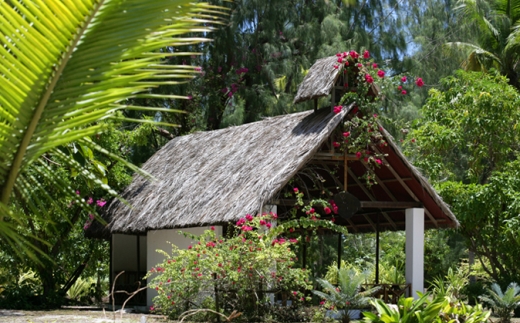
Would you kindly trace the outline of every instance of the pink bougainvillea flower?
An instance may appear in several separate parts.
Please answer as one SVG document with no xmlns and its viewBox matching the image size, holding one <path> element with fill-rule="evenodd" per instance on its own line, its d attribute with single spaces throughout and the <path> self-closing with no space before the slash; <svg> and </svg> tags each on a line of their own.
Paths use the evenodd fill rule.
<svg viewBox="0 0 520 323">
<path fill-rule="evenodd" d="M 300 190 L 296 187 L 294 188 L 293 189 L 294 193 L 298 193 L 299 191 Z"/>
<path fill-rule="evenodd" d="M 340 143 L 338 142 L 333 142 L 333 146 L 336 148 L 340 147 Z"/>
<path fill-rule="evenodd" d="M 335 205 L 333 207 L 333 212 L 334 214 L 338 214 L 338 207 L 339 206 Z"/>
<path fill-rule="evenodd" d="M 334 69 L 338 69 L 340 67 L 337 65 L 333 65 Z"/>
<path fill-rule="evenodd" d="M 405 76 L 404 75 L 401 79 L 401 82 L 405 83 L 407 81 L 407 77 Z"/>
<path fill-rule="evenodd" d="M 356 64 L 358 68 L 360 68 L 364 65 L 360 63 L 359 63 L 357 64 Z"/>
<path fill-rule="evenodd" d="M 250 226 L 245 225 L 241 227 L 241 230 L 244 231 L 250 231 L 254 229 Z"/>
<path fill-rule="evenodd" d="M 299 241 L 297 239 L 293 238 L 292 238 L 288 240 L 292 243 L 296 243 Z"/>
<path fill-rule="evenodd" d="M 337 60 L 337 62 L 341 64 L 342 62 L 343 64 L 343 60 L 340 56 Z"/>
<path fill-rule="evenodd" d="M 342 110 L 342 106 L 336 106 L 333 108 L 333 112 L 336 114 L 340 113 Z"/>
<path fill-rule="evenodd" d="M 421 87 L 425 84 L 424 83 L 422 79 L 423 78 L 417 78 L 415 83 L 417 83 L 415 84 L 419 87 Z"/>
<path fill-rule="evenodd" d="M 344 136 L 345 138 L 350 136 L 350 132 L 344 132 L 343 134 L 343 138 Z"/>
<path fill-rule="evenodd" d="M 80 195 L 80 191 L 78 190 L 77 190 L 74 192 L 78 195 Z"/>
<path fill-rule="evenodd" d="M 400 92 L 403 88 L 400 84 L 397 88 Z"/>
<path fill-rule="evenodd" d="M 377 63 L 373 63 L 372 65 L 373 69 L 374 69 L 378 68 L 378 64 Z"/>
<path fill-rule="evenodd" d="M 238 220 L 236 224 L 238 226 L 240 226 L 245 223 L 246 220 L 243 218 L 242 218 Z"/>
<path fill-rule="evenodd" d="M 267 222 L 264 220 L 260 220 L 259 224 L 262 225 L 266 225 Z"/>
<path fill-rule="evenodd" d="M 216 229 L 214 228 L 216 227 L 212 226 L 209 228 L 213 231 Z"/>
<path fill-rule="evenodd" d="M 297 294 L 297 292 L 296 291 L 291 292 L 294 293 L 292 294 L 296 296 Z"/>
<path fill-rule="evenodd" d="M 96 203 L 98 207 L 103 207 L 107 202 L 102 199 L 101 200 L 97 200 Z"/>
<path fill-rule="evenodd" d="M 190 245 L 189 244 L 188 249 L 192 249 L 192 246 Z"/>
<path fill-rule="evenodd" d="M 370 84 L 372 84 L 374 81 L 373 77 L 371 75 L 367 74 L 365 76 L 365 81 Z"/>
<path fill-rule="evenodd" d="M 273 219 L 277 219 L 278 217 L 276 213 L 270 212 L 270 214 Z"/>
<path fill-rule="evenodd" d="M 406 90 L 402 90 L 401 94 L 404 95 L 408 94 L 407 93 L 407 91 Z"/>
<path fill-rule="evenodd" d="M 359 56 L 359 54 L 355 51 L 350 51 L 349 54 L 352 58 L 357 59 Z"/>
<path fill-rule="evenodd" d="M 375 159 L 375 162 L 379 165 L 383 164 L 381 163 L 383 162 L 379 159 Z"/>
<path fill-rule="evenodd" d="M 362 154 L 360 153 L 362 152 L 356 152 L 356 154 L 355 154 L 357 158 L 360 158 Z"/>
<path fill-rule="evenodd" d="M 324 305 L 325 304 L 325 300 L 321 300 L 323 301 L 320 301 L 320 305 Z"/>
<path fill-rule="evenodd" d="M 88 203 L 89 205 L 93 203 L 93 201 L 92 197 L 89 197 L 87 201 L 87 205 Z"/>
<path fill-rule="evenodd" d="M 331 213 L 331 209 L 329 207 L 325 207 L 324 210 L 325 214 L 330 214 Z"/>
<path fill-rule="evenodd" d="M 381 78 L 383 78 L 385 76 L 385 72 L 382 70 L 378 70 L 377 75 Z"/>
<path fill-rule="evenodd" d="M 370 58 L 370 54 L 368 50 L 365 50 L 363 53 L 363 58 L 366 59 Z"/>
<path fill-rule="evenodd" d="M 266 222 L 266 226 L 269 230 L 272 226 L 272 224 L 268 222 L 267 224 Z"/>
<path fill-rule="evenodd" d="M 249 214 L 246 214 L 246 217 L 245 217 L 247 221 L 251 222 L 253 220 L 253 216 Z"/>
</svg>

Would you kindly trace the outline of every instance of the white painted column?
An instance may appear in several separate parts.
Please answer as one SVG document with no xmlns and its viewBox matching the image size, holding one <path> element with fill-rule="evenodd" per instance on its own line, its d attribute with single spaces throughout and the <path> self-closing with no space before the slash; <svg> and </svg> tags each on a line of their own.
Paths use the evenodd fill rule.
<svg viewBox="0 0 520 323">
<path fill-rule="evenodd" d="M 416 299 L 418 298 L 417 291 L 422 293 L 424 290 L 424 209 L 420 208 L 413 208 L 411 209 L 406 209 L 405 214 L 406 248 L 405 246 L 406 260 L 405 275 L 407 284 L 411 284 L 412 297 Z"/>
</svg>

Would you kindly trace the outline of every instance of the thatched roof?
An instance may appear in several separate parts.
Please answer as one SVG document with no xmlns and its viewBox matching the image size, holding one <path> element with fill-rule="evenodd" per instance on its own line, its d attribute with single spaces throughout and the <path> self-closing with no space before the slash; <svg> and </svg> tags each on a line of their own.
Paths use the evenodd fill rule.
<svg viewBox="0 0 520 323">
<path fill-rule="evenodd" d="M 309 70 L 309 71 L 302 82 L 299 86 L 298 91 L 293 102 L 293 103 L 297 103 L 329 95 L 343 67 L 343 64 L 338 64 L 337 61 L 338 57 L 334 56 L 318 59 Z M 335 64 L 339 68 L 334 68 Z"/>
<path fill-rule="evenodd" d="M 315 113 L 310 111 L 270 118 L 258 122 L 207 132 L 201 132 L 175 138 L 149 159 L 143 166 L 143 170 L 153 175 L 158 180 L 151 182 L 138 175 L 122 195 L 132 206 L 131 208 L 117 200 L 110 205 L 107 211 L 113 217 L 108 229 L 113 233 L 120 232 L 143 232 L 149 230 L 219 223 L 236 220 L 248 213 L 256 213 L 304 166 L 338 125 L 349 109 L 345 107 L 343 112 L 334 115 L 328 108 Z"/>
<path fill-rule="evenodd" d="M 280 193 L 291 178 L 298 177 L 304 168 L 319 165 L 313 171 L 325 182 L 334 182 L 326 189 L 341 191 L 342 174 L 345 170 L 343 162 L 336 162 L 346 155 L 334 153 L 330 143 L 338 133 L 337 128 L 350 111 L 350 107 L 345 107 L 341 113 L 333 114 L 329 108 L 320 110 L 316 113 L 309 111 L 270 118 L 257 122 L 215 131 L 195 133 L 173 139 L 143 165 L 143 169 L 155 177 L 157 181 L 150 181 L 138 175 L 122 195 L 132 207 L 117 200 L 111 203 L 107 211 L 110 215 L 108 230 L 112 233 L 142 233 L 151 230 L 222 223 L 236 221 L 247 213 L 256 214 L 266 204 L 277 203 L 280 209 L 294 206 L 285 203 Z M 350 220 L 337 220 L 354 232 L 375 231 L 376 216 L 381 230 L 402 230 L 404 226 L 404 209 L 411 207 L 424 207 L 426 215 L 425 228 L 458 227 L 458 221 L 425 178 L 407 160 L 386 131 L 383 131 L 389 145 L 378 149 L 387 155 L 385 165 L 376 170 L 380 184 L 368 188 L 358 179 L 366 170 L 366 165 L 360 160 L 348 160 L 348 191 L 365 204 L 365 208 Z M 319 173 L 329 166 L 337 171 Z M 319 194 L 321 188 L 305 195 Z M 307 185 L 311 191 L 312 182 Z"/>
</svg>

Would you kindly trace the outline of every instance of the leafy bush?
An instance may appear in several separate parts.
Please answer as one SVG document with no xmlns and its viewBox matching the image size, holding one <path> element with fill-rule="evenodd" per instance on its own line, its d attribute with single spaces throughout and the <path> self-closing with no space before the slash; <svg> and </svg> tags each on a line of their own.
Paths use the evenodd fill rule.
<svg viewBox="0 0 520 323">
<path fill-rule="evenodd" d="M 201 302 L 205 299 L 214 299 L 213 307 L 224 313 L 230 313 L 234 311 L 242 312 L 241 320 L 260 320 L 269 313 L 279 317 L 281 312 L 272 307 L 275 295 L 285 295 L 295 306 L 311 299 L 304 292 L 313 288 L 308 278 L 308 273 L 305 269 L 295 268 L 296 255 L 293 249 L 297 248 L 298 238 L 290 236 L 295 227 L 302 226 L 307 227 L 316 226 L 333 228 L 335 225 L 330 221 L 319 220 L 314 213 L 312 219 L 304 218 L 290 221 L 274 226 L 278 215 L 271 213 L 254 217 L 249 215 L 239 220 L 235 226 L 236 235 L 226 238 L 217 236 L 213 227 L 199 236 L 183 234 L 198 242 L 183 250 L 173 244 L 171 254 L 161 251 L 165 256 L 165 260 L 152 269 L 148 276 L 153 276 L 150 286 L 158 291 L 158 296 L 154 298 L 153 310 L 166 314 L 173 318 L 188 310 L 202 307 Z M 289 236 L 281 237 L 284 232 Z"/>
<path fill-rule="evenodd" d="M 487 289 L 487 295 L 482 295 L 480 298 L 482 302 L 489 304 L 492 308 L 494 313 L 500 318 L 500 322 L 505 323 L 510 323 L 513 313 L 516 308 L 520 306 L 520 287 L 515 282 L 511 282 L 508 286 L 504 293 L 497 283 L 493 283 L 490 288 Z"/>
</svg>

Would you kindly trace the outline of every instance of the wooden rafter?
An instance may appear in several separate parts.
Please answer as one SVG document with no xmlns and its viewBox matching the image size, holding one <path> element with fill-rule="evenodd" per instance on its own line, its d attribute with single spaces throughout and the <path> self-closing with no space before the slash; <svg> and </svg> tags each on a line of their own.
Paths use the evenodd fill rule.
<svg viewBox="0 0 520 323">
<path fill-rule="evenodd" d="M 414 194 L 412 190 L 389 163 L 386 159 L 387 158 L 382 157 L 382 161 L 407 192 L 415 201 L 419 202 L 419 198 Z M 429 217 L 430 221 L 434 223 L 436 228 L 439 228 L 437 221 L 431 214 L 426 207 L 425 209 L 424 207 L 425 214 Z M 373 146 L 372 147 L 373 150 L 379 153 L 381 153 L 379 149 L 377 147 Z"/>
<path fill-rule="evenodd" d="M 358 185 L 358 186 L 362 188 L 363 192 L 373 201 L 376 201 L 376 199 L 374 195 L 363 185 L 360 182 L 356 175 L 349 169 L 349 173 L 354 179 Z M 385 218 L 390 224 L 393 228 L 395 230 L 397 230 L 397 226 L 388 214 L 387 212 L 381 212 Z"/>
</svg>

